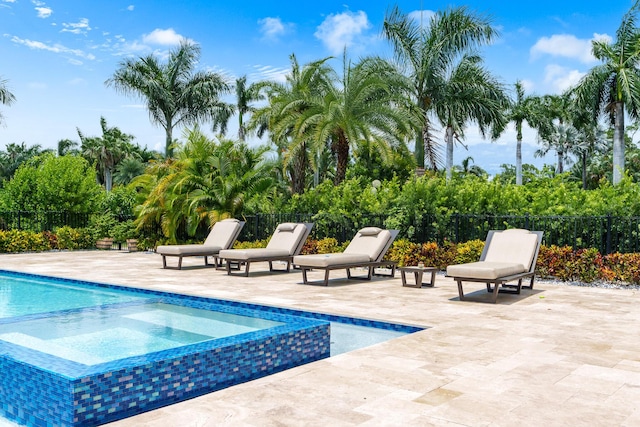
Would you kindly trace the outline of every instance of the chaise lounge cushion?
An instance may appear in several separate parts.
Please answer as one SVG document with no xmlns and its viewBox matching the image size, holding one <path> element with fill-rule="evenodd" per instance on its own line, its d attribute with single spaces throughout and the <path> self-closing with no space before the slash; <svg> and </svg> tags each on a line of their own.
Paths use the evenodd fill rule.
<svg viewBox="0 0 640 427">
<path fill-rule="evenodd" d="M 293 260 L 294 265 L 301 264 L 307 267 L 318 268 L 325 268 L 331 266 L 352 265 L 360 263 L 366 263 L 370 262 L 369 256 L 365 254 L 332 253 L 330 254 L 317 254 L 296 256 Z"/>
<path fill-rule="evenodd" d="M 392 236 L 390 230 L 384 230 L 374 227 L 367 227 L 360 230 L 352 240 L 345 250 L 343 254 L 352 254 L 365 255 L 368 257 L 367 262 L 372 261 L 377 261 L 380 256 L 382 251 L 384 250 Z"/>
<path fill-rule="evenodd" d="M 159 246 L 156 250 L 157 253 L 162 255 L 183 256 L 199 256 L 210 255 L 219 252 L 222 248 L 219 246 L 215 246 L 200 244 L 194 244 L 190 245 L 173 245 Z"/>
<path fill-rule="evenodd" d="M 446 272 L 447 276 L 493 280 L 497 279 L 501 277 L 505 277 L 526 272 L 527 270 L 522 264 L 509 262 L 483 261 L 448 266 Z"/>
<path fill-rule="evenodd" d="M 254 248 L 249 248 L 247 249 L 241 249 L 221 250 L 219 256 L 223 259 L 228 259 L 240 261 L 254 260 L 258 260 L 263 258 L 284 257 L 290 256 L 289 250 L 283 249 Z"/>
<path fill-rule="evenodd" d="M 161 245 L 156 248 L 156 253 L 163 255 L 176 256 L 202 256 L 215 254 L 224 248 L 227 248 L 233 244 L 243 224 L 238 219 L 227 219 L 216 222 L 204 243 L 200 244 L 170 245 Z"/>
<path fill-rule="evenodd" d="M 220 251 L 219 258 L 234 260 L 243 261 L 273 257 L 280 257 L 285 258 L 289 256 L 293 256 L 301 246 L 301 239 L 308 233 L 307 226 L 301 223 L 283 223 L 278 226 L 265 248 L 232 249 Z"/>
</svg>

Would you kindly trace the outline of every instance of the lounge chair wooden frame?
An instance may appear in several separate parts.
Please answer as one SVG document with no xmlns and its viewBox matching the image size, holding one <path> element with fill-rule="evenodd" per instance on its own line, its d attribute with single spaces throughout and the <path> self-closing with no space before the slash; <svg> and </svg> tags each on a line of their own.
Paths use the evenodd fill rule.
<svg viewBox="0 0 640 427">
<path fill-rule="evenodd" d="M 214 249 L 208 248 L 208 245 L 202 244 L 195 244 L 193 245 L 178 245 L 181 246 L 191 246 L 200 248 L 201 250 L 195 253 L 183 254 L 162 254 L 163 269 L 176 269 L 181 270 L 182 266 L 182 261 L 184 257 L 204 256 L 204 266 L 210 266 L 208 259 L 209 257 L 213 257 L 213 267 L 218 269 L 220 265 L 218 255 L 220 250 L 229 248 L 219 248 Z M 230 241 L 230 248 L 234 243 L 245 225 L 245 221 L 238 221 L 239 226 L 237 229 L 235 234 Z M 178 257 L 178 263 L 176 267 L 167 266 L 166 257 Z"/>
<path fill-rule="evenodd" d="M 535 251 L 528 271 L 522 273 L 501 277 L 494 279 L 483 279 L 471 277 L 450 276 L 456 281 L 460 300 L 465 301 L 466 299 L 464 294 L 462 282 L 472 282 L 485 283 L 487 292 L 492 293 L 491 302 L 496 303 L 499 293 L 520 294 L 522 288 L 533 290 L 536 264 L 543 235 L 543 231 L 529 231 L 537 235 L 537 241 Z M 497 230 L 490 230 L 488 235 L 479 261 L 484 261 L 494 234 L 502 231 Z M 529 285 L 523 285 L 522 280 L 529 277 Z M 517 281 L 517 284 L 508 284 L 508 282 Z"/>
<path fill-rule="evenodd" d="M 326 271 L 322 283 L 325 287 L 329 285 L 329 274 L 331 270 L 336 270 L 345 269 L 347 273 L 347 279 L 366 280 L 371 280 L 375 273 L 375 268 L 383 267 L 387 267 L 391 268 L 391 273 L 383 276 L 390 277 L 394 277 L 397 262 L 383 259 L 399 232 L 399 230 L 388 230 L 391 234 L 390 238 L 381 251 L 376 260 L 367 262 L 350 263 L 330 265 L 324 267 L 310 266 L 298 263 L 294 265 L 301 270 L 304 284 L 311 284 L 320 282 L 308 282 L 307 272 L 314 269 Z M 355 276 L 351 275 L 351 268 L 367 268 L 369 273 L 365 276 Z"/>
<path fill-rule="evenodd" d="M 292 254 L 287 256 L 264 256 L 251 258 L 246 260 L 242 259 L 235 259 L 231 257 L 225 257 L 226 265 L 226 271 L 228 275 L 241 275 L 245 277 L 249 276 L 250 267 L 251 263 L 258 262 L 269 262 L 269 271 L 272 272 L 277 271 L 290 272 L 290 267 L 294 256 L 300 253 L 309 235 L 314 224 L 312 223 L 301 223 L 305 225 L 305 230 Z M 286 269 L 282 270 L 273 268 L 273 261 L 281 261 L 286 262 Z M 232 274 L 233 270 L 241 272 L 239 274 Z M 244 266 L 244 271 L 241 271 L 243 264 Z"/>
</svg>

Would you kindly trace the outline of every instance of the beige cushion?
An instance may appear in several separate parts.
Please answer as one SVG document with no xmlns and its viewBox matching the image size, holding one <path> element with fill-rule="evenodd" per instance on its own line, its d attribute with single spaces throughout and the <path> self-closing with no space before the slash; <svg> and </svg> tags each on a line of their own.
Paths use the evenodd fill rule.
<svg viewBox="0 0 640 427">
<path fill-rule="evenodd" d="M 156 249 L 156 253 L 163 255 L 176 256 L 195 256 L 216 255 L 221 250 L 221 246 L 217 246 L 198 244 L 191 244 L 189 245 L 170 245 L 158 246 Z"/>
<path fill-rule="evenodd" d="M 372 235 L 374 236 L 379 234 L 379 233 L 383 230 L 377 227 L 366 227 L 362 229 L 358 231 L 358 233 L 363 236 L 368 236 Z"/>
<path fill-rule="evenodd" d="M 229 260 L 250 261 L 255 259 L 276 258 L 280 257 L 283 258 L 290 256 L 290 254 L 287 250 L 279 249 L 257 248 L 251 248 L 247 249 L 235 249 L 221 250 L 219 254 L 220 258 Z"/>
<path fill-rule="evenodd" d="M 295 256 L 293 259 L 293 264 L 296 265 L 308 267 L 325 268 L 330 266 L 353 265 L 360 263 L 365 264 L 370 261 L 368 255 L 362 254 L 333 253 L 331 254 L 323 254 L 301 255 Z"/>
<path fill-rule="evenodd" d="M 532 263 L 537 245 L 537 235 L 526 230 L 516 229 L 511 229 L 500 232 L 493 233 L 487 252 L 483 261 L 496 262 L 504 262 L 520 264 L 528 271 Z"/>
<path fill-rule="evenodd" d="M 447 276 L 456 277 L 493 280 L 499 278 L 522 273 L 529 271 L 522 264 L 505 262 L 478 261 L 478 262 L 448 266 L 446 272 Z"/>
<path fill-rule="evenodd" d="M 377 260 L 380 256 L 382 251 L 388 243 L 392 236 L 388 230 L 381 230 L 375 234 L 366 231 L 374 227 L 369 227 L 358 232 L 344 251 L 345 254 L 363 254 L 368 256 L 370 261 Z M 365 234 L 361 233 L 365 229 Z"/>
<path fill-rule="evenodd" d="M 300 223 L 299 224 L 283 223 L 277 227 L 266 248 L 268 249 L 284 251 L 289 255 L 293 255 L 300 243 L 301 238 L 305 235 L 306 229 L 305 225 Z"/>
<path fill-rule="evenodd" d="M 203 244 L 209 246 L 215 246 L 221 248 L 229 248 L 235 240 L 241 227 L 240 221 L 236 219 L 226 219 L 221 221 L 216 222 L 213 227 L 207 238 Z"/>
</svg>

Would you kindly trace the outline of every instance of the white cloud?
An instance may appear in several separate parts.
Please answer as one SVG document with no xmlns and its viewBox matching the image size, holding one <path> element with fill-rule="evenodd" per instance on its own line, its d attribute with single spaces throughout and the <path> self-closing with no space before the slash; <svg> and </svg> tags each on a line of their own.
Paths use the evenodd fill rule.
<svg viewBox="0 0 640 427">
<path fill-rule="evenodd" d="M 561 93 L 573 86 L 575 86 L 585 74 L 577 70 L 571 70 L 562 66 L 554 64 L 550 64 L 545 67 L 544 82 L 552 87 L 557 93 Z"/>
<path fill-rule="evenodd" d="M 285 34 L 292 28 L 293 24 L 283 23 L 280 18 L 267 17 L 257 21 L 260 26 L 260 31 L 263 35 L 264 39 L 273 40 L 277 40 L 281 36 Z"/>
<path fill-rule="evenodd" d="M 37 16 L 40 18 L 48 18 L 53 12 L 51 8 L 47 7 L 35 7 L 35 9 L 37 12 Z"/>
<path fill-rule="evenodd" d="M 92 29 L 89 25 L 89 20 L 86 18 L 82 18 L 76 23 L 63 23 L 62 26 L 64 27 L 60 32 L 69 32 L 75 34 L 85 34 Z"/>
<path fill-rule="evenodd" d="M 135 7 L 134 5 L 129 5 L 126 9 L 129 11 L 133 11 Z"/>
<path fill-rule="evenodd" d="M 548 37 L 542 37 L 531 47 L 530 52 L 532 59 L 536 59 L 544 55 L 549 55 L 557 57 L 563 57 L 577 60 L 583 63 L 588 64 L 596 61 L 596 59 L 592 54 L 592 40 L 605 40 L 610 41 L 611 37 L 605 34 L 594 34 L 593 39 L 578 39 L 576 36 L 568 34 L 558 34 Z"/>
<path fill-rule="evenodd" d="M 371 25 L 364 10 L 356 13 L 347 11 L 342 13 L 329 15 L 319 26 L 314 34 L 333 54 L 340 54 L 345 47 L 352 46 L 356 40 L 363 34 L 365 30 L 369 29 Z"/>
<path fill-rule="evenodd" d="M 60 44 L 49 45 L 42 42 L 29 40 L 30 39 L 23 39 L 13 36 L 11 39 L 12 42 L 26 46 L 32 49 L 49 51 L 54 53 L 69 54 L 91 60 L 95 59 L 94 55 L 83 51 L 78 49 L 72 49 L 64 46 Z"/>
<path fill-rule="evenodd" d="M 68 84 L 74 86 L 85 86 L 87 85 L 87 81 L 85 79 L 81 78 L 75 78 L 69 81 L 68 80 Z"/>
<path fill-rule="evenodd" d="M 408 16 L 411 19 L 415 21 L 419 24 L 421 23 L 425 26 L 427 26 L 432 18 L 435 14 L 435 12 L 431 10 L 416 10 L 409 13 Z"/>
<path fill-rule="evenodd" d="M 535 84 L 533 81 L 525 79 L 521 80 L 520 81 L 525 92 L 525 94 L 529 94 L 533 92 L 535 88 Z"/>
<path fill-rule="evenodd" d="M 252 67 L 256 70 L 248 76 L 251 80 L 262 81 L 262 80 L 275 81 L 281 83 L 286 82 L 286 76 L 292 71 L 288 68 L 279 68 L 271 66 L 256 65 Z"/>
<path fill-rule="evenodd" d="M 142 42 L 150 44 L 155 45 L 172 46 L 177 45 L 186 38 L 176 33 L 174 29 L 170 28 L 165 30 L 161 29 L 154 29 L 151 33 L 143 35 Z"/>
<path fill-rule="evenodd" d="M 3 2 L 8 3 L 15 3 L 16 0 L 2 0 Z"/>
</svg>

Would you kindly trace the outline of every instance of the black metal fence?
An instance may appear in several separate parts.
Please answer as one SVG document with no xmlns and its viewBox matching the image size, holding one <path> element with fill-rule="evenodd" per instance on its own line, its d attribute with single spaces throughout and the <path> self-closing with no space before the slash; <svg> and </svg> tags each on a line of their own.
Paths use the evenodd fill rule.
<svg viewBox="0 0 640 427">
<path fill-rule="evenodd" d="M 321 213 L 313 214 L 282 213 L 278 214 L 258 214 L 244 217 L 246 224 L 240 236 L 241 241 L 263 240 L 271 236 L 278 223 L 285 222 L 314 222 L 311 237 L 318 239 L 332 236 L 341 243 L 351 239 L 358 229 L 368 226 L 399 229 L 401 237 L 418 243 L 434 241 L 441 243 L 445 241 L 463 242 L 475 239 L 484 240 L 489 230 L 496 229 L 519 228 L 544 231 L 544 244 L 562 246 L 567 245 L 577 248 L 597 248 L 603 255 L 615 252 L 628 253 L 640 252 L 640 217 L 598 216 L 473 215 L 455 214 L 445 217 L 433 215 L 423 215 L 412 218 L 378 214 L 359 214 L 341 215 Z M 0 212 L 0 229 L 5 230 L 15 229 L 37 231 L 51 231 L 55 228 L 66 225 L 76 228 L 89 226 L 90 213 L 12 211 L 14 212 Z M 196 238 L 205 238 L 207 230 L 203 228 Z M 186 233 L 182 238 L 187 239 Z"/>
<path fill-rule="evenodd" d="M 339 215 L 325 214 L 260 214 L 245 217 L 246 224 L 240 236 L 240 240 L 248 241 L 266 239 L 270 236 L 278 223 L 285 222 L 313 222 L 314 226 L 311 236 L 317 239 L 334 236 L 341 243 L 351 239 L 358 229 L 368 226 L 374 226 L 400 229 L 400 238 L 406 238 L 417 243 L 433 241 L 440 243 L 446 241 L 463 242 L 475 239 L 485 240 L 488 230 L 514 228 L 523 228 L 533 230 L 544 231 L 544 244 L 562 246 L 567 245 L 577 248 L 597 248 L 603 255 L 615 252 L 627 253 L 640 252 L 640 217 L 596 216 L 558 216 L 476 215 L 454 214 L 444 218 L 433 215 L 426 215 L 412 219 L 400 219 L 390 215 L 370 214 L 360 214 L 348 217 Z"/>
<path fill-rule="evenodd" d="M 32 211 L 6 211 L 0 213 L 0 230 L 27 230 L 36 232 L 51 231 L 56 227 L 67 226 L 75 228 L 80 228 L 87 227 L 89 223 L 90 214 L 86 213 L 77 213 L 57 211 L 36 212 Z"/>
</svg>

